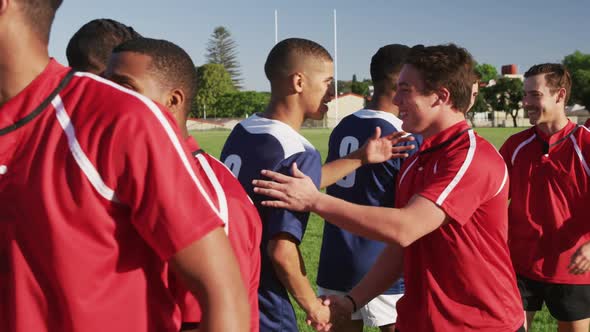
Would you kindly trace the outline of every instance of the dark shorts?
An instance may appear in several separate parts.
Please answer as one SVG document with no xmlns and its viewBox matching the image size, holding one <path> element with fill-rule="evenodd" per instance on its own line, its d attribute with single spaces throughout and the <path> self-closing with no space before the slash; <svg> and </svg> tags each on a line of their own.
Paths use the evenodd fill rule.
<svg viewBox="0 0 590 332">
<path fill-rule="evenodd" d="M 543 302 L 545 303 L 551 315 L 559 321 L 568 322 L 590 318 L 590 285 L 564 284 L 558 284 L 542 282 L 519 276 L 517 276 L 517 282 L 525 311 L 538 311 L 542 309 Z"/>
<path fill-rule="evenodd" d="M 522 327 L 521 327 L 516 331 L 514 332 L 526 332 L 525 328 L 524 327 L 523 325 Z M 395 332 L 399 332 L 400 331 L 396 329 Z"/>
</svg>

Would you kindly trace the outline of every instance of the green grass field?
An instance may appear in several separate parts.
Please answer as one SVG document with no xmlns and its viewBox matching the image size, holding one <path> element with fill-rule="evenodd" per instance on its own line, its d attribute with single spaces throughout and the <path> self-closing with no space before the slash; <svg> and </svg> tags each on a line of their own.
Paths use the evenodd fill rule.
<svg viewBox="0 0 590 332">
<path fill-rule="evenodd" d="M 308 224 L 304 239 L 301 246 L 302 254 L 304 258 L 310 281 L 315 288 L 316 277 L 323 230 L 323 220 L 313 213 L 311 219 Z M 191 133 L 198 141 L 203 149 L 218 158 L 229 131 L 202 131 Z M 510 135 L 522 130 L 522 128 L 479 128 L 475 130 L 483 137 L 499 148 Z M 327 145 L 330 129 L 303 129 L 302 133 L 320 152 L 324 159 L 327 154 Z M 545 309 L 537 314 L 531 330 L 534 332 L 548 332 L 557 330 L 557 324 Z M 296 309 L 299 326 L 300 331 L 314 331 L 310 327 L 306 326 L 304 320 L 304 313 L 293 303 Z M 378 332 L 378 329 L 365 328 L 365 331 Z"/>
</svg>

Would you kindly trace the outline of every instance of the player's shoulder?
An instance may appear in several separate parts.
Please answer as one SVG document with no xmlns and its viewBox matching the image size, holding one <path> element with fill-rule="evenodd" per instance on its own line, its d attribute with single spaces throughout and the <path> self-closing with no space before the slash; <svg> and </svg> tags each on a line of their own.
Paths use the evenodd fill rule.
<svg viewBox="0 0 590 332">
<path fill-rule="evenodd" d="M 534 127 L 531 127 L 516 133 L 508 137 L 502 146 L 502 150 L 514 150 L 520 145 L 524 143 L 532 141 L 536 135 L 535 132 Z"/>
<path fill-rule="evenodd" d="M 376 127 L 380 127 L 383 135 L 386 135 L 397 131 L 401 131 L 402 121 L 393 114 L 381 111 L 369 109 L 361 109 L 344 117 L 334 129 L 331 134 L 331 137 L 335 137 L 354 136 L 358 138 L 366 138 L 372 135 Z"/>
<path fill-rule="evenodd" d="M 402 124 L 402 120 L 395 115 L 391 113 L 383 111 L 370 109 L 362 109 L 350 115 L 359 122 L 363 122 L 371 126 L 379 126 L 383 129 L 389 131 L 401 131 Z"/>
<path fill-rule="evenodd" d="M 486 174 L 494 178 L 504 176 L 506 166 L 503 158 L 495 146 L 472 130 L 470 130 L 470 141 L 466 149 L 461 153 L 461 167 L 468 166 L 468 171 L 474 174 L 482 179 L 486 177 Z"/>
<path fill-rule="evenodd" d="M 99 76 L 90 73 L 80 72 L 76 72 L 72 81 L 62 94 L 66 109 L 69 105 L 75 107 L 78 114 L 86 114 L 93 117 L 97 122 L 104 121 L 125 122 L 130 121 L 137 122 L 149 127 L 150 123 L 156 124 L 164 120 L 166 117 L 165 113 L 160 106 L 148 98 L 138 93 L 120 86 Z"/>
<path fill-rule="evenodd" d="M 580 138 L 586 143 L 590 143 L 590 130 L 588 127 L 581 125 L 577 125 L 577 129 L 576 136 Z"/>
<path fill-rule="evenodd" d="M 488 141 L 484 138 L 480 136 L 472 129 L 468 129 L 456 142 L 452 143 L 444 149 L 445 153 L 444 155 L 445 163 L 454 167 L 461 168 L 468 167 L 469 170 L 474 170 L 477 172 L 484 169 L 492 169 L 504 167 L 503 159 L 495 147 Z"/>
<path fill-rule="evenodd" d="M 252 135 L 256 135 L 268 146 L 275 150 L 282 150 L 283 154 L 282 159 L 286 159 L 298 153 L 312 153 L 317 150 L 308 140 L 290 126 L 280 121 L 266 118 L 255 114 L 240 122 L 239 127 L 246 133 Z"/>
</svg>

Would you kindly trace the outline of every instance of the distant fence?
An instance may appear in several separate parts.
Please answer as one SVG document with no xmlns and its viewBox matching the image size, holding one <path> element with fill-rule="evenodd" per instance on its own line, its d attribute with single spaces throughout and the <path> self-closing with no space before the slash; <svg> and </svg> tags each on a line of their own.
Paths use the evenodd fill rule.
<svg viewBox="0 0 590 332">
<path fill-rule="evenodd" d="M 513 120 L 511 116 L 505 113 L 495 112 L 494 117 L 492 113 L 478 113 L 468 117 L 468 122 L 475 127 L 513 127 Z M 217 118 L 208 120 L 198 119 L 188 119 L 187 126 L 190 131 L 197 130 L 230 130 L 244 118 Z M 322 120 L 306 120 L 301 127 L 306 128 L 327 128 L 335 126 L 335 123 L 330 122 L 328 127 L 329 119 L 325 118 Z M 567 116 L 573 123 L 584 124 L 590 118 L 590 114 L 585 116 Z M 530 126 L 529 118 L 519 117 L 517 120 L 517 127 L 523 127 Z"/>
</svg>

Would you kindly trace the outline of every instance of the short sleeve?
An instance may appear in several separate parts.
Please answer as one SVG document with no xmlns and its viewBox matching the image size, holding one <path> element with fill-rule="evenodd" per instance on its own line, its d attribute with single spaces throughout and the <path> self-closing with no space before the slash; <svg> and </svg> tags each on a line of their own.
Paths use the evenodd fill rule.
<svg viewBox="0 0 590 332">
<path fill-rule="evenodd" d="M 466 224 L 481 205 L 492 197 L 502 186 L 503 178 L 505 174 L 505 166 L 495 150 L 493 152 L 496 156 L 484 157 L 490 152 L 480 152 L 473 146 L 468 149 L 460 150 L 440 158 L 435 165 L 436 171 L 426 182 L 424 189 L 417 194 L 430 200 L 445 211 L 448 216 L 462 225 Z"/>
<path fill-rule="evenodd" d="M 132 222 L 140 234 L 162 259 L 167 260 L 177 252 L 223 224 L 214 203 L 216 198 L 210 196 L 204 189 L 205 185 L 204 173 L 194 161 L 188 148 L 180 137 L 175 123 L 165 111 L 160 109 L 156 104 L 145 101 L 145 106 L 141 105 L 136 112 L 128 112 L 122 115 L 112 133 L 113 146 L 110 155 L 117 173 L 115 195 L 120 202 L 128 207 Z"/>
<path fill-rule="evenodd" d="M 282 209 L 271 209 L 268 213 L 266 222 L 268 234 L 271 238 L 280 233 L 287 233 L 294 237 L 299 242 L 301 242 L 306 228 L 309 217 L 309 212 L 298 212 Z M 275 170 L 283 174 L 291 175 L 291 166 L 293 162 L 296 162 L 299 169 L 301 171 L 312 179 L 315 185 L 319 188 L 321 177 L 321 157 L 317 151 L 306 151 L 294 155 L 282 161 Z"/>
</svg>

